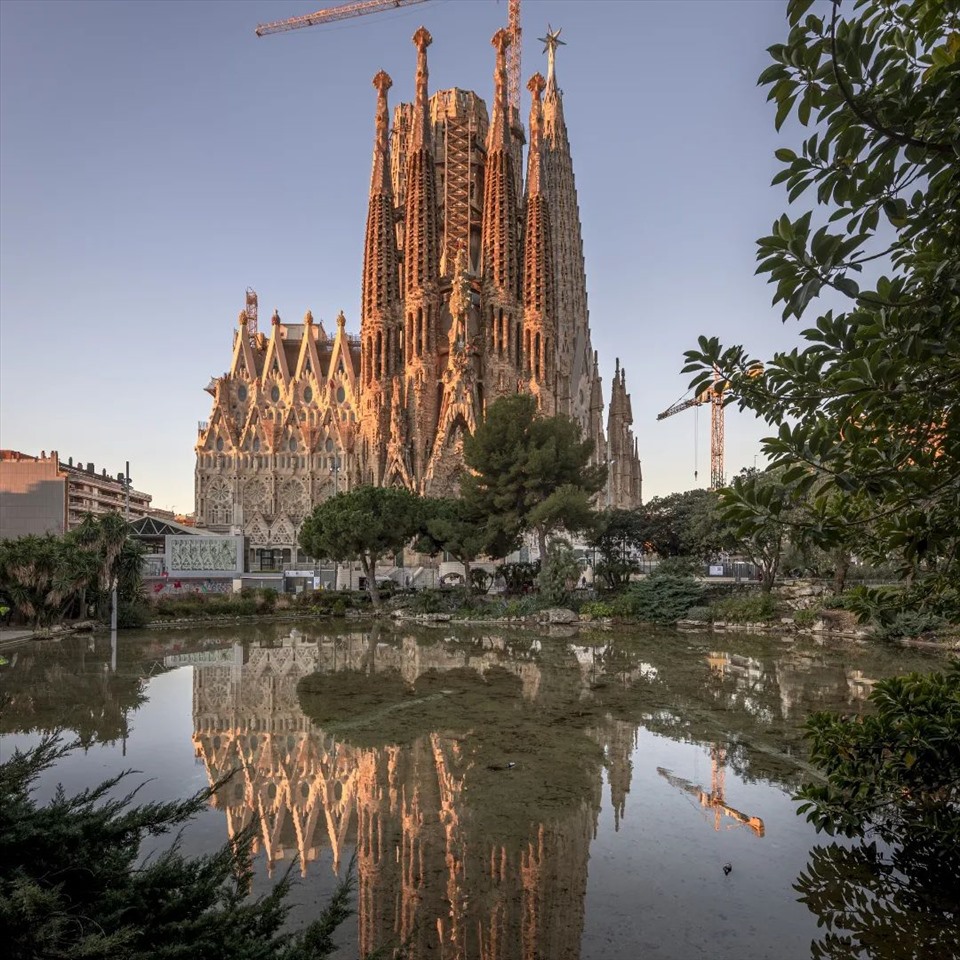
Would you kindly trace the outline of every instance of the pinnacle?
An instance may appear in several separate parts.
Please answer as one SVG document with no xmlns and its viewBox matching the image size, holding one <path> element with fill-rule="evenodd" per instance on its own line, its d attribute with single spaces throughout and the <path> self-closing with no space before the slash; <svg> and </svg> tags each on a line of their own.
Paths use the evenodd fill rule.
<svg viewBox="0 0 960 960">
<path fill-rule="evenodd" d="M 428 30 L 422 25 L 415 33 L 412 39 L 414 44 L 420 53 L 425 53 L 426 48 L 432 43 L 432 37 Z"/>
</svg>

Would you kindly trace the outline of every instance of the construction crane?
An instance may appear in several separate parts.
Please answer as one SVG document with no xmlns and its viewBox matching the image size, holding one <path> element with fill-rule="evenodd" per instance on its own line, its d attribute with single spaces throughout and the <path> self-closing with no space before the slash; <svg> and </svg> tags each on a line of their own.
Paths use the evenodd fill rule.
<svg viewBox="0 0 960 960">
<path fill-rule="evenodd" d="M 313 13 L 258 25 L 255 32 L 257 36 L 261 37 L 365 15 L 410 6 L 427 0 L 355 0 L 355 2 L 346 3 L 322 9 Z M 515 112 L 513 116 L 519 116 L 520 99 L 521 51 L 520 0 L 508 0 L 508 29 L 511 35 L 511 43 L 507 53 L 508 91 L 509 103 Z"/>
<path fill-rule="evenodd" d="M 730 826 L 738 825 L 747 826 L 758 838 L 765 836 L 765 826 L 762 818 L 749 816 L 727 804 L 725 798 L 725 776 L 726 750 L 718 744 L 711 744 L 712 781 L 709 793 L 693 783 L 675 775 L 671 771 L 658 767 L 658 773 L 672 785 L 695 797 L 704 809 L 714 811 L 714 829 L 719 831 L 725 815 L 734 822 Z"/>
<path fill-rule="evenodd" d="M 684 410 L 706 404 L 710 404 L 711 414 L 711 462 L 710 489 L 717 490 L 724 486 L 724 413 L 723 392 L 726 385 L 715 368 L 713 384 L 698 396 L 677 402 L 656 416 L 658 421 L 672 416 Z"/>
</svg>

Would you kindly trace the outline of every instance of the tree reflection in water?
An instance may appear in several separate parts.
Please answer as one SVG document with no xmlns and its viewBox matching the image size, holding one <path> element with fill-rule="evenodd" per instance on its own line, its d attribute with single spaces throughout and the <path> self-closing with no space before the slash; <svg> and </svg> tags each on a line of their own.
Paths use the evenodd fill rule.
<svg viewBox="0 0 960 960">
<path fill-rule="evenodd" d="M 875 841 L 863 841 L 853 846 L 835 842 L 813 848 L 807 867 L 794 884 L 800 900 L 817 916 L 826 933 L 811 945 L 811 958 L 889 960 L 955 960 L 960 954 L 960 844 L 949 848 L 917 838 L 903 838 L 889 847 Z"/>
</svg>

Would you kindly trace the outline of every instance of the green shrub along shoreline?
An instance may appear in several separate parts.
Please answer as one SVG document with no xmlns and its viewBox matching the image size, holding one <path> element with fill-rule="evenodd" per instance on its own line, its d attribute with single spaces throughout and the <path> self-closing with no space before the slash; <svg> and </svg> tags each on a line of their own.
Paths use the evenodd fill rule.
<svg viewBox="0 0 960 960">
<path fill-rule="evenodd" d="M 381 611 L 375 610 L 367 593 L 356 591 L 306 591 L 296 595 L 279 594 L 270 588 L 246 589 L 237 594 L 188 593 L 163 596 L 120 607 L 120 627 L 137 628 L 201 621 L 257 619 L 266 617 L 337 618 L 381 615 L 428 619 L 438 615 L 459 622 L 508 622 L 546 619 L 546 612 L 559 607 L 576 613 L 578 622 L 699 626 L 706 629 L 746 626 L 780 632 L 821 630 L 868 635 L 871 639 L 894 640 L 909 638 L 960 639 L 960 629 L 944 617 L 901 610 L 891 616 L 865 607 L 856 587 L 843 595 L 818 598 L 799 610 L 752 584 L 722 585 L 701 582 L 693 577 L 673 574 L 655 574 L 629 583 L 617 591 L 595 595 L 593 590 L 538 591 L 527 583 L 514 593 L 491 595 L 461 587 L 418 590 L 398 590 L 386 599 Z"/>
</svg>

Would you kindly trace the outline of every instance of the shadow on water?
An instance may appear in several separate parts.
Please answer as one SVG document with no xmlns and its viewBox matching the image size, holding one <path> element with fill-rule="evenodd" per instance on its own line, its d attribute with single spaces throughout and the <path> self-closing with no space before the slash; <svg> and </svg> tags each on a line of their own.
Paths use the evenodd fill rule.
<svg viewBox="0 0 960 960">
<path fill-rule="evenodd" d="M 794 885 L 800 899 L 817 918 L 824 931 L 810 948 L 813 959 L 863 957 L 872 960 L 909 960 L 920 957 L 935 960 L 952 960 L 960 955 L 960 843 L 948 848 L 920 837 L 905 835 L 891 838 L 891 843 L 864 840 L 851 844 L 833 843 L 812 848 L 808 863 Z"/>
<path fill-rule="evenodd" d="M 685 828 L 691 805 L 709 817 L 718 851 L 741 842 L 726 830 L 740 828 L 755 846 L 736 846 L 746 913 L 752 900 L 774 897 L 760 879 L 774 842 L 782 852 L 786 830 L 806 852 L 813 837 L 784 796 L 810 775 L 802 739 L 802 721 L 815 708 L 862 712 L 874 681 L 893 672 L 936 668 L 937 662 L 917 653 L 745 637 L 680 635 L 667 631 L 579 634 L 563 639 L 510 631 L 372 629 L 346 631 L 270 626 L 124 636 L 116 672 L 110 672 L 109 641 L 78 639 L 22 651 L 0 676 L 8 700 L 0 715 L 2 733 L 65 727 L 78 731 L 86 743 L 108 743 L 128 735 L 127 717 L 152 696 L 151 676 L 192 666 L 192 750 L 209 780 L 240 771 L 214 800 L 231 836 L 259 817 L 258 855 L 268 868 L 296 859 L 308 881 L 324 857 L 337 869 L 356 852 L 358 880 L 356 951 L 408 940 L 412 957 L 584 960 L 591 956 L 634 956 L 637 941 L 604 897 L 587 896 L 612 858 L 614 883 L 638 904 L 679 898 L 658 928 L 650 910 L 644 956 L 680 957 L 670 925 L 697 932 L 713 956 L 764 956 L 779 942 L 782 956 L 900 958 L 946 948 L 931 933 L 947 905 L 923 897 L 925 873 L 867 844 L 817 846 L 797 878 L 798 866 L 779 866 L 783 887 L 766 927 L 726 940 L 713 933 L 707 903 L 716 897 L 712 874 L 696 894 L 698 854 L 707 839 L 702 826 Z M 617 853 L 627 841 L 660 845 L 661 824 L 669 826 L 659 878 L 617 864 Z M 605 941 L 619 935 L 626 945 L 620 953 L 596 946 L 598 922 Z M 647 833 L 619 833 L 629 804 L 641 813 L 630 827 Z M 683 891 L 699 905 L 696 924 L 684 916 Z M 819 938 L 806 910 L 827 925 Z M 792 940 L 778 925 L 789 915 Z"/>
</svg>

